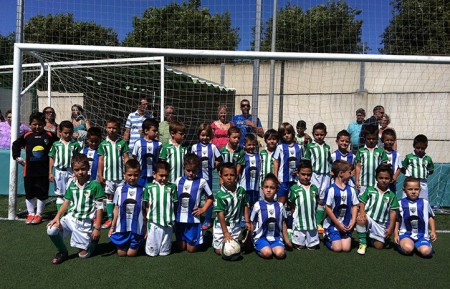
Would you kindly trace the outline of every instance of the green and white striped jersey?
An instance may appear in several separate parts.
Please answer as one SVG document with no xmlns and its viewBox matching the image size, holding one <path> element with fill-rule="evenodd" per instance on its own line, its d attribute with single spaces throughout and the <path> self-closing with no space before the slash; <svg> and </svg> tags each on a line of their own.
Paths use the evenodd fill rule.
<svg viewBox="0 0 450 289">
<path fill-rule="evenodd" d="M 366 214 L 376 222 L 381 224 L 385 224 L 388 220 L 390 210 L 395 210 L 399 208 L 399 203 L 395 193 L 394 193 L 388 189 L 385 193 L 381 193 L 378 188 L 373 186 L 369 186 L 359 197 L 360 201 L 365 204 L 365 210 Z"/>
<path fill-rule="evenodd" d="M 100 143 L 98 150 L 98 155 L 104 157 L 104 165 L 103 176 L 105 180 L 112 181 L 118 181 L 123 180 L 123 176 L 124 160 L 123 156 L 129 152 L 129 148 L 127 142 L 121 139 L 118 139 L 115 141 L 110 140 L 108 136 L 107 138 Z"/>
<path fill-rule="evenodd" d="M 229 191 L 222 185 L 220 191 L 216 195 L 214 203 L 214 212 L 224 212 L 225 220 L 228 226 L 230 224 L 235 224 L 240 222 L 244 212 L 244 208 L 247 204 L 248 207 L 248 197 L 246 192 L 243 187 L 238 186 L 235 192 Z M 215 217 L 215 223 L 218 224 L 219 222 L 218 217 Z"/>
<path fill-rule="evenodd" d="M 79 220 L 90 219 L 92 220 L 95 216 L 96 209 L 95 205 L 95 201 L 106 198 L 104 191 L 100 183 L 96 181 L 90 181 L 86 182 L 83 186 L 79 187 L 78 182 L 73 179 L 70 183 L 68 188 L 65 193 L 64 198 L 70 201 L 70 203 L 67 214 Z"/>
<path fill-rule="evenodd" d="M 237 166 L 238 161 L 240 160 L 245 153 L 244 150 L 239 147 L 233 152 L 232 153 L 228 147 L 228 144 L 219 150 L 222 156 L 223 162 L 223 163 L 230 162 Z"/>
<path fill-rule="evenodd" d="M 265 177 L 268 173 L 272 173 L 274 172 L 273 170 L 274 160 L 272 157 L 274 152 L 269 152 L 269 151 L 265 149 L 260 152 L 261 160 L 261 179 L 260 177 L 261 184 L 261 186 Z"/>
<path fill-rule="evenodd" d="M 160 153 L 159 158 L 168 162 L 170 166 L 169 182 L 174 182 L 180 177 L 184 175 L 184 167 L 183 169 L 184 158 L 187 153 L 187 148 L 180 145 L 175 146 L 170 138 L 169 142 L 163 146 Z"/>
<path fill-rule="evenodd" d="M 329 145 L 325 143 L 321 144 L 321 145 L 313 141 L 307 145 L 305 154 L 304 159 L 310 160 L 313 168 L 313 172 L 317 174 L 329 174 L 331 170 L 331 150 Z"/>
<path fill-rule="evenodd" d="M 413 153 L 409 153 L 411 154 L 406 155 L 405 159 L 403 160 L 402 165 L 406 170 L 406 176 L 410 176 L 421 179 L 427 179 L 430 173 L 434 172 L 434 164 L 431 158 L 427 155 L 420 157 Z"/>
<path fill-rule="evenodd" d="M 144 193 L 143 197 L 144 201 L 148 202 L 149 207 L 147 217 L 149 223 L 154 223 L 166 227 L 174 225 L 175 221 L 174 203 L 178 201 L 177 189 L 175 185 L 171 183 L 164 185 L 162 185 L 155 181 L 155 182 L 146 185 L 144 189 Z"/>
<path fill-rule="evenodd" d="M 54 142 L 50 150 L 48 155 L 54 159 L 54 168 L 61 170 L 66 170 L 71 168 L 71 161 L 73 156 L 81 151 L 82 148 L 78 142 L 74 140 L 69 141 L 71 142 L 66 143 L 62 140 Z"/>
<path fill-rule="evenodd" d="M 360 178 L 360 186 L 376 186 L 376 168 L 382 163 L 388 163 L 388 158 L 383 148 L 376 147 L 372 149 L 367 148 L 367 146 L 363 146 L 365 147 L 359 149 L 356 155 L 356 163 L 361 163 Z"/>
<path fill-rule="evenodd" d="M 295 210 L 293 216 L 293 225 L 294 229 L 301 230 L 313 230 L 317 228 L 316 217 L 316 207 L 319 200 L 319 191 L 317 187 L 312 184 L 308 187 L 298 182 L 291 187 L 289 195 L 289 202 L 295 204 Z"/>
</svg>

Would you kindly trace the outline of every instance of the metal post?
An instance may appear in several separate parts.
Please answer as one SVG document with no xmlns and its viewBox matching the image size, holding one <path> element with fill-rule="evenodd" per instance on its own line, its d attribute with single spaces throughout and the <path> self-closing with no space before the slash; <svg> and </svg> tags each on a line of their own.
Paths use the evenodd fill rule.
<svg viewBox="0 0 450 289">
<path fill-rule="evenodd" d="M 253 59 L 253 73 L 252 96 L 252 119 L 253 123 L 257 124 L 258 112 L 258 108 L 259 86 L 259 70 L 260 66 L 259 59 Z M 262 0 L 256 0 L 256 13 L 255 36 L 255 51 L 260 51 L 261 29 L 261 14 Z"/>
<path fill-rule="evenodd" d="M 281 71 L 280 76 L 280 92 L 279 111 L 279 126 L 283 121 L 283 114 L 284 96 L 284 84 L 285 66 L 285 61 L 282 61 L 280 71 Z"/>
<path fill-rule="evenodd" d="M 160 99 L 161 103 L 160 112 L 160 121 L 162 122 L 164 121 L 165 101 L 165 59 L 163 56 L 161 59 L 160 78 Z"/>
<path fill-rule="evenodd" d="M 52 100 L 51 95 L 52 91 L 51 86 L 51 65 L 49 64 L 47 64 L 47 66 L 48 72 L 47 70 L 48 76 L 48 86 L 47 90 L 48 96 L 48 104 L 46 105 L 51 106 L 52 104 Z"/>
<path fill-rule="evenodd" d="M 274 97 L 275 75 L 275 61 L 273 58 L 270 62 L 270 79 L 269 88 L 268 111 L 268 127 L 269 129 L 273 128 L 273 113 Z M 275 52 L 276 50 L 276 31 L 277 23 L 276 25 L 277 19 L 277 0 L 274 0 L 273 14 L 272 29 L 271 52 Z"/>
</svg>

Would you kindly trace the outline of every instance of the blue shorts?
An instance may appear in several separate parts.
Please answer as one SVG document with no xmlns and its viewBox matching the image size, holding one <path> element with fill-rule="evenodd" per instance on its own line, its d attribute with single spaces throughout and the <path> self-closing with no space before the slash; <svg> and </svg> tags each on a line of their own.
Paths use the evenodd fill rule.
<svg viewBox="0 0 450 289">
<path fill-rule="evenodd" d="M 178 223 L 177 221 L 176 226 L 176 238 L 177 242 L 185 242 L 190 245 L 193 246 L 197 246 L 202 244 L 203 242 L 202 232 L 201 225 L 200 223 Z"/>
<path fill-rule="evenodd" d="M 272 249 L 275 247 L 280 246 L 284 248 L 284 244 L 281 240 L 280 237 L 275 237 L 275 240 L 273 241 L 268 241 L 265 237 L 261 237 L 256 241 L 254 243 L 254 247 L 257 252 L 260 252 L 263 248 L 268 246 Z"/>
<path fill-rule="evenodd" d="M 339 241 L 343 239 L 350 238 L 351 238 L 352 234 L 352 232 L 342 232 L 333 226 L 329 226 L 326 230 L 326 234 L 331 242 L 335 241 Z"/>
<path fill-rule="evenodd" d="M 295 181 L 291 181 L 293 182 L 285 182 L 281 183 L 281 184 L 277 193 L 277 196 L 280 197 L 288 197 L 289 195 L 290 188 L 295 184 Z"/>
<path fill-rule="evenodd" d="M 416 240 L 414 240 L 411 236 L 407 234 L 404 234 L 399 236 L 400 240 L 407 238 L 411 239 L 414 243 L 416 249 L 417 249 L 422 246 L 427 246 L 432 247 L 430 240 L 425 239 L 423 236 L 421 237 Z"/>
<path fill-rule="evenodd" d="M 135 250 L 139 248 L 142 243 L 144 239 L 144 235 L 139 235 L 135 233 L 129 232 L 115 232 L 117 233 L 113 233 L 110 237 L 111 242 L 113 243 L 120 248 L 129 248 Z"/>
</svg>

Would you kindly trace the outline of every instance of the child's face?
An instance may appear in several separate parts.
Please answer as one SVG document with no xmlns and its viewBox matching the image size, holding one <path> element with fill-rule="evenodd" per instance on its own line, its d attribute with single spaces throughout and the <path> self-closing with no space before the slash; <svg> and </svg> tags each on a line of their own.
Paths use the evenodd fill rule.
<svg viewBox="0 0 450 289">
<path fill-rule="evenodd" d="M 157 171 L 153 171 L 153 177 L 155 181 L 162 185 L 164 185 L 168 183 L 169 177 L 169 171 L 168 171 L 164 169 L 158 169 Z"/>
<path fill-rule="evenodd" d="M 127 168 L 124 174 L 124 178 L 126 183 L 132 186 L 136 186 L 138 182 L 140 175 L 141 174 L 140 169 L 131 168 Z"/>
<path fill-rule="evenodd" d="M 88 173 L 89 169 L 89 165 L 82 162 L 74 162 L 72 166 L 72 170 L 75 177 L 77 178 L 78 182 L 84 183 L 89 179 L 89 175 Z"/>
<path fill-rule="evenodd" d="M 338 140 L 336 142 L 340 151 L 347 151 L 348 148 L 350 143 L 350 137 L 346 136 L 340 136 Z"/>
<path fill-rule="evenodd" d="M 87 140 L 88 145 L 90 149 L 95 150 L 97 150 L 101 141 L 101 138 L 95 135 L 91 135 Z"/>
<path fill-rule="evenodd" d="M 177 143 L 177 144 L 181 144 L 183 142 L 185 135 L 186 134 L 182 131 L 178 131 L 176 132 L 171 132 L 171 134 L 173 141 Z"/>
<path fill-rule="evenodd" d="M 326 133 L 323 129 L 316 129 L 313 133 L 313 135 L 315 142 L 319 144 L 323 144 L 325 139 Z"/>
<path fill-rule="evenodd" d="M 312 175 L 312 168 L 301 168 L 298 172 L 298 176 L 299 180 L 302 185 L 309 185 Z"/>
<path fill-rule="evenodd" d="M 376 134 L 366 134 L 365 139 L 366 146 L 369 148 L 373 148 L 377 145 L 378 137 Z"/>
<path fill-rule="evenodd" d="M 352 173 L 352 170 L 350 169 L 345 171 L 339 172 L 339 176 L 343 182 L 347 182 L 351 177 Z"/>
<path fill-rule="evenodd" d="M 420 183 L 418 182 L 407 182 L 404 187 L 403 189 L 408 199 L 414 201 L 418 199 L 420 194 Z"/>
<path fill-rule="evenodd" d="M 193 164 L 185 164 L 184 167 L 185 176 L 190 180 L 192 180 L 197 176 L 198 170 L 197 166 Z"/>
<path fill-rule="evenodd" d="M 45 124 L 45 122 L 35 119 L 34 118 L 30 124 L 30 127 L 31 131 L 35 133 L 39 133 L 43 131 Z"/>
<path fill-rule="evenodd" d="M 297 127 L 296 130 L 298 134 L 298 135 L 303 136 L 305 133 L 306 128 Z"/>
<path fill-rule="evenodd" d="M 278 142 L 278 138 L 274 136 L 269 136 L 266 141 L 266 147 L 268 151 L 274 151 L 276 147 Z"/>
<path fill-rule="evenodd" d="M 287 131 L 285 131 L 282 136 L 284 142 L 290 144 L 294 142 L 294 135 L 291 133 Z"/>
<path fill-rule="evenodd" d="M 106 132 L 108 137 L 112 139 L 114 139 L 118 136 L 119 130 L 119 125 L 118 123 L 110 122 L 106 124 Z"/>
<path fill-rule="evenodd" d="M 392 151 L 394 146 L 395 140 L 394 136 L 390 135 L 384 135 L 383 140 L 383 142 L 385 150 L 390 151 Z"/>
<path fill-rule="evenodd" d="M 239 133 L 230 133 L 232 134 L 228 137 L 228 141 L 230 145 L 230 146 L 234 148 L 237 147 L 240 141 L 241 134 Z"/>
<path fill-rule="evenodd" d="M 427 144 L 425 143 L 416 143 L 414 146 L 414 153 L 419 156 L 421 156 L 425 155 L 425 152 L 427 148 Z"/>
<path fill-rule="evenodd" d="M 277 187 L 274 181 L 269 179 L 265 181 L 264 180 L 263 186 L 262 188 L 265 199 L 265 200 L 269 201 L 273 201 L 275 195 L 277 191 Z"/>
<path fill-rule="evenodd" d="M 220 175 L 222 182 L 223 185 L 228 189 L 232 188 L 236 185 L 237 175 L 236 169 L 232 168 L 223 168 L 221 173 Z"/>
<path fill-rule="evenodd" d="M 158 128 L 157 128 L 154 126 L 150 126 L 150 128 L 149 129 L 144 131 L 145 134 L 148 139 L 153 140 L 156 136 L 158 133 Z"/>
<path fill-rule="evenodd" d="M 64 127 L 60 132 L 61 137 L 64 141 L 68 141 L 67 142 L 71 140 L 73 134 L 73 130 L 69 128 Z"/>
<path fill-rule="evenodd" d="M 244 144 L 244 146 L 245 152 L 250 154 L 254 153 L 257 145 L 256 146 L 256 141 L 246 141 Z"/>
<path fill-rule="evenodd" d="M 210 135 L 208 134 L 206 130 L 202 130 L 199 136 L 199 139 L 200 143 L 205 145 L 210 143 L 211 139 Z"/>
<path fill-rule="evenodd" d="M 384 172 L 379 172 L 377 176 L 376 175 L 377 184 L 378 188 L 384 191 L 386 191 L 387 190 L 392 179 L 390 174 L 388 172 L 382 171 Z"/>
</svg>

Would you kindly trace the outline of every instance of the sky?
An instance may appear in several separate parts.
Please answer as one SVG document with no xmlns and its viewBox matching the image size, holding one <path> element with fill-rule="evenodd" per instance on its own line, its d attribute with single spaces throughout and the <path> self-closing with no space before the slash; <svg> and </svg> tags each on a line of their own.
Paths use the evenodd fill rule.
<svg viewBox="0 0 450 289">
<path fill-rule="evenodd" d="M 120 42 L 133 29 L 132 24 L 133 15 L 141 17 L 145 9 L 150 6 L 160 7 L 172 2 L 184 2 L 181 0 L 25 0 L 25 20 L 40 13 L 44 15 L 60 13 L 73 13 L 76 21 L 93 21 L 104 26 L 113 28 L 118 34 Z M 391 8 L 388 0 L 374 0 L 370 1 L 352 0 L 346 0 L 352 8 L 363 10 L 358 19 L 364 20 L 362 38 L 370 48 L 369 54 L 376 54 L 381 46 L 381 35 L 388 24 L 391 13 Z M 252 28 L 255 24 L 256 6 L 256 0 L 202 0 L 202 7 L 208 7 L 212 13 L 222 13 L 227 10 L 232 16 L 232 27 L 239 27 L 239 34 L 241 41 L 237 50 L 249 50 L 252 39 Z M 2 0 L 2 9 L 0 9 L 0 34 L 5 35 L 15 30 L 16 20 L 17 0 Z M 300 5 L 304 11 L 316 5 L 326 3 L 326 0 L 278 0 L 278 8 L 285 7 L 287 3 Z M 270 18 L 273 12 L 273 0 L 262 0 L 262 16 L 264 21 Z"/>
</svg>

